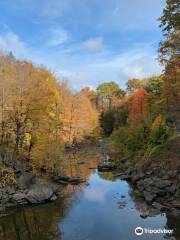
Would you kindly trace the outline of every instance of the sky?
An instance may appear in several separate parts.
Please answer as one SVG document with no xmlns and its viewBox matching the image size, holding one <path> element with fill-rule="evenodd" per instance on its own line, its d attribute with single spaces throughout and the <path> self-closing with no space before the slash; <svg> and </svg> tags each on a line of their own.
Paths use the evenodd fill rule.
<svg viewBox="0 0 180 240">
<path fill-rule="evenodd" d="M 116 81 L 123 89 L 128 79 L 135 78 L 141 78 L 158 74 L 163 70 L 157 61 L 158 53 L 157 51 L 159 42 L 162 38 L 162 34 L 157 20 L 162 13 L 166 0 L 61 0 L 0 0 L 0 49 L 12 52 L 16 58 L 29 60 L 38 65 L 44 65 L 55 73 L 58 77 L 68 79 L 70 85 L 77 90 L 85 86 L 89 86 L 95 89 L 101 82 Z"/>
</svg>

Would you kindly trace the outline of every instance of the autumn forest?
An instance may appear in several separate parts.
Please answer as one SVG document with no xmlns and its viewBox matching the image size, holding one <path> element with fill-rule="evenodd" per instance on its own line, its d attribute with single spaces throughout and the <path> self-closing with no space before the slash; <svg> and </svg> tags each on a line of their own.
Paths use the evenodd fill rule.
<svg viewBox="0 0 180 240">
<path fill-rule="evenodd" d="M 150 156 L 156 146 L 163 144 L 179 132 L 180 81 L 179 78 L 179 32 L 178 1 L 167 1 L 167 6 L 164 10 L 163 14 L 159 20 L 164 36 L 164 40 L 160 43 L 159 52 L 159 60 L 164 66 L 164 70 L 162 74 L 158 76 L 153 76 L 142 79 L 132 79 L 128 80 L 125 90 L 120 88 L 118 84 L 113 81 L 106 82 L 99 85 L 96 90 L 86 87 L 77 92 L 73 91 L 66 82 L 60 79 L 45 67 L 36 66 L 29 62 L 16 59 L 12 53 L 1 53 L 0 58 L 0 146 L 1 172 L 9 165 L 13 166 L 17 160 L 29 162 L 35 170 L 45 166 L 50 170 L 57 169 L 61 162 L 65 148 L 79 144 L 88 140 L 96 141 L 101 137 L 108 137 L 111 150 L 123 157 L 133 157 L 137 161 L 141 160 L 146 161 Z"/>
</svg>

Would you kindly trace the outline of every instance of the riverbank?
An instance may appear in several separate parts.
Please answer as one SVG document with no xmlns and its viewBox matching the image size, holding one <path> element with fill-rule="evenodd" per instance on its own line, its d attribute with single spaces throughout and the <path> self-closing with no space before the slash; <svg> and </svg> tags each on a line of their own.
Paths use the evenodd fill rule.
<svg viewBox="0 0 180 240">
<path fill-rule="evenodd" d="M 150 160 L 146 162 L 142 162 L 138 163 L 132 160 L 126 159 L 122 159 L 115 163 L 116 169 L 114 174 L 118 177 L 123 180 L 127 180 L 135 188 L 135 192 L 140 196 L 144 198 L 147 203 L 154 208 L 156 212 L 167 212 L 172 214 L 175 216 L 180 217 L 180 137 L 177 137 L 156 149 L 152 156 Z"/>
<path fill-rule="evenodd" d="M 121 179 L 130 182 L 135 189 L 134 190 L 139 196 L 143 197 L 148 204 L 153 207 L 156 213 L 165 212 L 171 213 L 176 216 L 180 216 L 180 175 L 177 170 L 165 172 L 160 169 L 156 168 L 151 170 L 144 169 L 143 167 L 138 167 L 134 169 L 128 166 L 128 169 L 120 174 L 117 169 L 114 175 Z"/>
<path fill-rule="evenodd" d="M 156 162 L 156 165 L 152 160 L 151 164 L 137 165 L 132 161 L 126 159 L 122 159 L 115 164 L 106 165 L 103 170 L 98 163 L 105 161 L 109 161 L 109 158 L 106 153 L 106 141 L 101 141 L 97 144 L 87 145 L 83 145 L 83 147 L 74 148 L 67 151 L 68 156 L 65 162 L 67 163 L 65 174 L 54 174 L 48 178 L 46 177 L 35 176 L 27 165 L 18 164 L 16 165 L 14 171 L 16 175 L 16 184 L 13 185 L 0 190 L 0 212 L 1 216 L 4 216 L 9 208 L 20 207 L 24 206 L 42 204 L 55 201 L 60 196 L 63 194 L 64 186 L 71 185 L 76 185 L 88 182 L 88 177 L 94 169 L 98 168 L 98 170 L 106 172 L 110 170 L 113 174 L 114 178 L 128 181 L 132 187 L 134 194 L 144 199 L 151 210 L 150 212 L 143 213 L 143 217 L 154 214 L 158 214 L 162 212 L 166 212 L 175 216 L 180 217 L 180 174 L 178 164 L 172 168 L 162 168 L 162 165 Z M 91 163 L 93 157 L 96 158 L 95 163 Z"/>
<path fill-rule="evenodd" d="M 153 235 L 153 239 L 161 240 L 165 239 L 178 240 L 180 235 L 178 220 L 172 216 L 165 214 L 154 214 L 142 198 L 137 197 L 131 185 L 126 181 L 113 176 L 112 172 L 99 172 L 95 169 L 90 172 L 86 172 L 87 183 L 79 185 L 66 185 L 63 192 L 56 201 L 37 205 L 31 205 L 12 210 L 8 215 L 0 219 L 0 239 L 7 240 L 14 240 L 21 239 L 28 240 L 30 239 L 37 240 L 41 239 L 46 240 L 54 239 L 63 240 L 82 240 L 86 239 L 93 240 L 97 240 L 102 239 L 107 240 L 132 239 L 137 240 L 140 238 L 135 235 L 134 231 L 137 226 L 148 229 L 173 229 L 173 236 L 164 234 Z M 147 233 L 140 237 L 144 240 L 152 237 Z M 93 157 L 87 159 L 92 162 L 88 165 L 95 166 Z M 82 157 L 78 162 L 82 162 Z M 145 215 L 149 212 L 148 216 Z"/>
<path fill-rule="evenodd" d="M 76 185 L 84 183 L 87 181 L 87 177 L 97 166 L 98 162 L 102 160 L 102 146 L 101 142 L 95 144 L 91 143 L 85 144 L 71 148 L 67 149 L 64 156 L 64 161 L 62 164 L 62 170 L 64 173 L 58 171 L 49 173 L 44 166 L 38 174 L 33 173 L 32 169 L 28 164 L 17 161 L 16 165 L 13 168 L 13 172 L 15 176 L 16 181 L 15 183 L 3 188 L 0 188 L 0 217 L 4 216 L 8 213 L 10 209 L 16 208 L 20 208 L 24 206 L 29 206 L 38 205 L 50 202 L 57 200 L 57 198 L 62 196 L 64 192 L 64 188 L 68 185 Z M 95 162 L 92 163 L 91 158 L 95 158 Z"/>
<path fill-rule="evenodd" d="M 46 202 L 55 201 L 60 194 L 64 188 L 60 185 L 56 184 L 53 182 L 44 178 L 37 176 L 36 176 L 32 173 L 31 169 L 24 165 L 20 164 L 19 164 L 14 167 L 14 172 L 16 179 L 16 183 L 10 186 L 5 187 L 0 189 L 0 216 L 4 216 L 9 208 L 20 207 L 27 205 L 41 204 Z"/>
</svg>

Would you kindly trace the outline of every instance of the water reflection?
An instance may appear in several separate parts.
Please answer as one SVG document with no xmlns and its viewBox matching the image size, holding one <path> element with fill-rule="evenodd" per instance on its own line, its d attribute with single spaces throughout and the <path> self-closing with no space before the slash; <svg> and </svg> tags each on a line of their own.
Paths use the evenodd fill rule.
<svg viewBox="0 0 180 240">
<path fill-rule="evenodd" d="M 126 182 L 114 179 L 112 173 L 104 173 L 99 175 L 96 171 L 90 168 L 94 168 L 101 157 L 99 153 L 95 154 L 91 149 L 90 154 L 84 152 L 77 155 L 73 153 L 74 157 L 72 159 L 71 166 L 68 166 L 64 171 L 67 175 L 74 176 L 80 176 L 88 180 L 89 185 L 84 184 L 77 186 L 68 185 L 65 189 L 64 196 L 54 203 L 33 207 L 26 208 L 12 212 L 10 215 L 0 219 L 0 239 L 5 240 L 72 240 L 110 240 L 108 239 L 117 240 L 121 239 L 126 240 L 139 239 L 134 233 L 134 229 L 138 226 L 145 227 L 174 229 L 176 235 L 176 239 L 178 240 L 180 236 L 178 220 L 164 214 L 161 214 L 143 219 L 139 216 L 149 209 L 142 199 L 133 194 L 132 188 Z M 164 239 L 163 234 L 153 236 L 143 235 L 140 239 Z"/>
</svg>

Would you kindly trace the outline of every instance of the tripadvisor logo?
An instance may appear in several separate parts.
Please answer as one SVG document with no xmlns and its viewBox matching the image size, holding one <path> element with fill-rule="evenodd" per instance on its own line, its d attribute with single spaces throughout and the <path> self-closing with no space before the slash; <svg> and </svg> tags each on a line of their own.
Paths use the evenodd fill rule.
<svg viewBox="0 0 180 240">
<path fill-rule="evenodd" d="M 141 236 L 143 234 L 163 234 L 172 235 L 174 231 L 173 229 L 164 229 L 166 228 L 162 229 L 158 228 L 160 229 L 152 229 L 148 228 L 136 227 L 135 229 L 135 233 L 137 236 Z"/>
<path fill-rule="evenodd" d="M 143 234 L 143 228 L 139 227 L 136 227 L 135 230 L 135 234 L 139 236 Z"/>
</svg>

